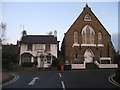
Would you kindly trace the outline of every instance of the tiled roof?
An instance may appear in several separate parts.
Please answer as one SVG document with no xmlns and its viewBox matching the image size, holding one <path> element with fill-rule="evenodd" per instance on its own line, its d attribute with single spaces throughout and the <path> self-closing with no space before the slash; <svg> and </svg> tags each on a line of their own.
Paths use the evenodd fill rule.
<svg viewBox="0 0 120 90">
<path fill-rule="evenodd" d="M 52 35 L 25 35 L 27 36 L 23 36 L 21 39 L 20 43 L 31 44 L 57 44 L 57 38 Z"/>
</svg>

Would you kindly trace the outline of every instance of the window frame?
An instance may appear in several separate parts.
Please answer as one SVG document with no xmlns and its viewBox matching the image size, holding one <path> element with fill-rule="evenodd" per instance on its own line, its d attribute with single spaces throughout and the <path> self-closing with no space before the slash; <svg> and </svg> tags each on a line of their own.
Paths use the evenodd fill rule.
<svg viewBox="0 0 120 90">
<path fill-rule="evenodd" d="M 74 33 L 74 44 L 78 44 L 78 32 L 76 30 Z"/>
<path fill-rule="evenodd" d="M 32 45 L 33 44 L 27 44 L 27 51 L 32 51 L 32 47 L 33 49 Z"/>
<path fill-rule="evenodd" d="M 73 46 L 71 47 L 78 46 L 79 46 L 78 39 L 79 39 L 78 36 L 79 38 L 79 33 L 76 31 L 74 31 L 74 37 Z"/>
<path fill-rule="evenodd" d="M 82 40 L 82 44 L 95 44 L 95 32 L 93 28 L 89 25 L 85 25 L 82 30 L 81 34 Z M 90 32 L 87 31 L 88 29 L 89 31 Z M 90 36 L 87 35 L 88 33 L 89 35 Z"/>
<path fill-rule="evenodd" d="M 102 44 L 102 33 L 100 32 L 98 32 L 98 44 Z"/>
<path fill-rule="evenodd" d="M 88 14 L 87 13 L 84 17 L 84 21 L 91 21 L 92 20 L 90 15 Z"/>
<path fill-rule="evenodd" d="M 45 47 L 45 51 L 49 51 L 47 52 L 51 51 L 51 45 L 50 44 L 46 44 Z"/>
<path fill-rule="evenodd" d="M 44 50 L 44 44 L 36 44 L 35 46 L 35 50 Z"/>
</svg>

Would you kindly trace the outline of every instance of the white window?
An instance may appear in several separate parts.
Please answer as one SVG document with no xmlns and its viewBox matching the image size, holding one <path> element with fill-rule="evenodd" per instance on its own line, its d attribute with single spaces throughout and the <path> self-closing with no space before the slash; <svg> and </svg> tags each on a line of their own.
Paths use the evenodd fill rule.
<svg viewBox="0 0 120 90">
<path fill-rule="evenodd" d="M 85 31 L 83 31 L 82 36 L 82 43 L 85 44 Z"/>
<path fill-rule="evenodd" d="M 74 44 L 78 44 L 78 32 L 76 30 L 74 33 Z"/>
<path fill-rule="evenodd" d="M 94 39 L 95 33 L 92 27 L 88 25 L 86 25 L 83 29 L 81 33 L 82 37 L 82 44 L 94 44 Z"/>
<path fill-rule="evenodd" d="M 90 44 L 91 43 L 90 38 L 91 40 L 90 35 L 90 29 L 87 25 L 86 32 L 86 44 Z"/>
<path fill-rule="evenodd" d="M 72 47 L 77 46 L 79 46 L 78 41 L 78 32 L 76 30 L 74 33 L 74 42 Z"/>
<path fill-rule="evenodd" d="M 35 46 L 35 50 L 44 50 L 44 45 L 42 44 L 36 44 Z"/>
<path fill-rule="evenodd" d="M 100 31 L 98 34 L 98 44 L 102 44 L 102 35 Z"/>
<path fill-rule="evenodd" d="M 46 44 L 45 51 L 50 51 L 50 44 Z"/>
<path fill-rule="evenodd" d="M 91 19 L 90 15 L 86 14 L 84 18 L 84 21 L 91 21 Z"/>
<path fill-rule="evenodd" d="M 28 44 L 27 46 L 27 50 L 30 51 L 32 51 L 32 44 Z"/>
<path fill-rule="evenodd" d="M 94 32 L 92 30 L 91 35 L 91 43 L 94 44 Z"/>
</svg>

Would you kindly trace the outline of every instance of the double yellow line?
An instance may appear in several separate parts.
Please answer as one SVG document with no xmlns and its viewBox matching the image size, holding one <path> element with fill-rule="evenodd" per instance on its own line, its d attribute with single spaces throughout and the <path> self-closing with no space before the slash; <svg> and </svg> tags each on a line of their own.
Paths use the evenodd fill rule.
<svg viewBox="0 0 120 90">
<path fill-rule="evenodd" d="M 113 78 L 115 75 L 114 73 L 112 76 L 111 74 L 108 78 L 109 82 L 110 82 L 115 85 L 115 86 L 120 87 L 120 84 L 116 82 Z"/>
</svg>

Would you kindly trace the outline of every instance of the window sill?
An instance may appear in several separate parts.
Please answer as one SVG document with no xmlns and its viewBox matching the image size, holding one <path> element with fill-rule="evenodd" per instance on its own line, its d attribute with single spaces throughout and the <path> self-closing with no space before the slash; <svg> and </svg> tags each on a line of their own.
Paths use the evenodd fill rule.
<svg viewBox="0 0 120 90">
<path fill-rule="evenodd" d="M 105 44 L 99 44 L 96 46 L 101 47 L 105 46 L 103 45 Z"/>
<path fill-rule="evenodd" d="M 80 46 L 79 44 L 73 44 L 73 46 L 71 47 Z"/>
<path fill-rule="evenodd" d="M 94 46 L 95 48 L 96 44 L 81 44 L 81 46 Z"/>
<path fill-rule="evenodd" d="M 100 57 L 100 60 L 111 60 L 111 57 Z"/>
<path fill-rule="evenodd" d="M 84 21 L 89 21 L 90 22 L 92 20 L 88 20 L 84 19 Z"/>
</svg>

